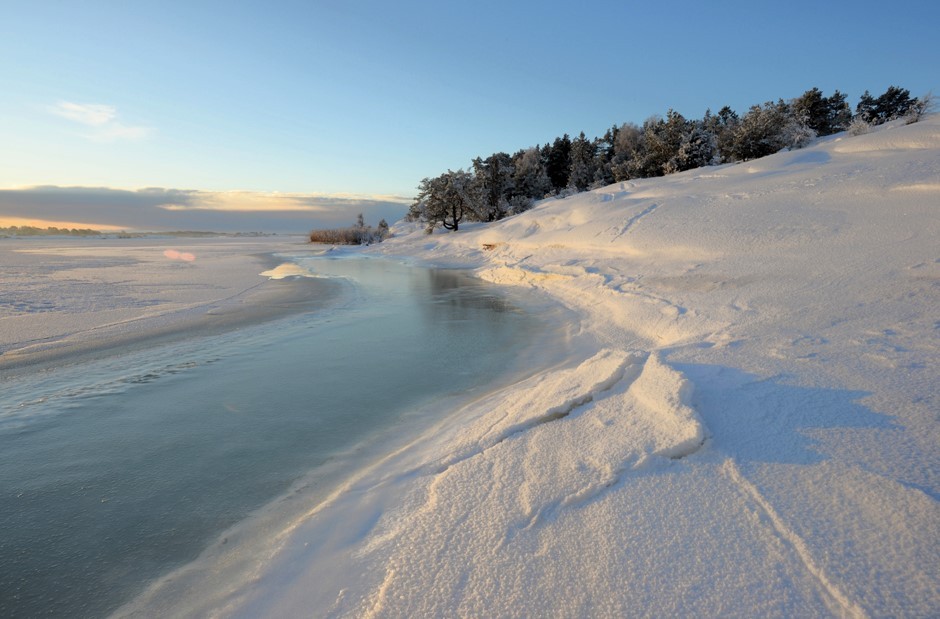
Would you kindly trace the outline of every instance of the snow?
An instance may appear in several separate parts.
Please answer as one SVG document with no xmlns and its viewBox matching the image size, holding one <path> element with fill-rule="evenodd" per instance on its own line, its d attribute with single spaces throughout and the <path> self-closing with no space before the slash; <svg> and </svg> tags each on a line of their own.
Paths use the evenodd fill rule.
<svg viewBox="0 0 940 619">
<path fill-rule="evenodd" d="M 262 237 L 245 240 L 229 238 L 168 238 L 155 236 L 135 239 L 48 238 L 2 239 L 0 257 L 5 268 L 2 281 L 4 296 L 0 298 L 0 370 L 54 356 L 62 356 L 99 347 L 190 329 L 204 331 L 224 326 L 231 327 L 295 310 L 276 307 L 290 304 L 291 287 L 271 280 L 305 275 L 299 267 L 275 267 L 265 276 L 263 255 L 305 247 L 303 238 Z"/>
<path fill-rule="evenodd" d="M 404 224 L 392 229 L 397 236 L 365 252 L 429 264 L 472 267 L 481 278 L 504 286 L 520 286 L 567 308 L 570 336 L 553 344 L 567 361 L 467 405 L 411 444 L 349 479 L 334 495 L 280 533 L 248 577 L 212 598 L 203 591 L 173 603 L 213 615 L 243 617 L 344 616 L 367 617 L 494 616 L 940 616 L 940 379 L 940 181 L 940 118 L 932 116 L 915 125 L 890 124 L 863 136 L 826 138 L 807 148 L 747 162 L 628 182 L 569 197 L 544 201 L 530 211 L 495 224 L 461 226 L 460 232 L 430 234 Z"/>
</svg>

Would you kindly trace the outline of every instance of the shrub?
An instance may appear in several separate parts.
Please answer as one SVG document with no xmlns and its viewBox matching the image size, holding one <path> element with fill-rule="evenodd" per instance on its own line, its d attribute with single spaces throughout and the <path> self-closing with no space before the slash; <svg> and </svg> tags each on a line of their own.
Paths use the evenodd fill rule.
<svg viewBox="0 0 940 619">
<path fill-rule="evenodd" d="M 316 229 L 310 232 L 309 237 L 311 243 L 342 245 L 357 245 L 377 243 L 382 241 L 389 236 L 389 226 L 383 218 L 379 223 L 377 229 L 365 225 L 362 214 L 360 214 L 355 225 L 350 227 L 334 229 Z"/>
</svg>

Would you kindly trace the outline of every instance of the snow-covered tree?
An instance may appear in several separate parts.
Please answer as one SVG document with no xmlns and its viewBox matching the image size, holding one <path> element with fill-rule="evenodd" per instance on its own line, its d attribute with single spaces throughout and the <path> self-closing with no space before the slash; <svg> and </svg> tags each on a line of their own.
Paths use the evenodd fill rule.
<svg viewBox="0 0 940 619">
<path fill-rule="evenodd" d="M 610 164 L 614 182 L 618 182 L 641 176 L 640 168 L 646 149 L 646 145 L 642 129 L 634 123 L 625 123 L 619 127 L 614 138 L 614 154 Z"/>
<path fill-rule="evenodd" d="M 449 171 L 436 178 L 424 178 L 419 186 L 419 192 L 410 210 L 410 214 L 413 219 L 419 219 L 427 223 L 429 232 L 438 224 L 448 230 L 457 231 L 460 222 L 467 218 L 473 219 L 473 214 L 479 211 L 481 202 L 479 189 L 472 174 L 463 170 Z"/>
<path fill-rule="evenodd" d="M 379 241 L 386 239 L 390 234 L 389 224 L 384 218 L 379 221 L 376 230 L 376 235 Z"/>
<path fill-rule="evenodd" d="M 733 152 L 734 136 L 740 123 L 740 119 L 735 111 L 728 106 L 723 106 L 717 114 L 712 114 L 710 110 L 706 110 L 706 113 L 701 122 L 704 129 L 713 135 L 715 140 L 717 163 L 726 163 L 734 160 Z"/>
<path fill-rule="evenodd" d="M 552 190 L 552 184 L 542 160 L 542 155 L 539 147 L 532 147 L 518 152 L 513 157 L 514 168 L 513 183 L 513 194 L 510 198 L 514 212 L 519 212 L 518 207 L 526 203 L 526 200 L 539 200 L 547 196 Z M 516 198 L 521 196 L 524 200 L 520 200 Z"/>
<path fill-rule="evenodd" d="M 484 159 L 478 158 L 473 160 L 474 177 L 482 194 L 481 209 L 475 216 L 482 221 L 493 221 L 501 219 L 506 216 L 510 208 L 509 200 L 512 192 L 514 181 L 514 167 L 511 157 L 505 153 L 496 153 Z"/>
<path fill-rule="evenodd" d="M 743 161 L 773 154 L 785 148 L 795 148 L 803 145 L 816 134 L 791 115 L 789 105 L 782 100 L 775 102 L 767 102 L 762 105 L 752 106 L 735 131 L 732 152 L 734 159 Z"/>
<path fill-rule="evenodd" d="M 924 115 L 933 111 L 935 107 L 935 101 L 931 92 L 928 92 L 927 94 L 915 100 L 915 102 L 909 109 L 906 115 L 905 115 L 908 120 L 908 124 L 918 122 Z"/>
<path fill-rule="evenodd" d="M 676 158 L 677 165 L 680 170 L 687 170 L 715 164 L 720 160 L 717 144 L 717 139 L 715 135 L 707 126 L 704 120 L 691 122 L 688 130 L 683 136 Z"/>
<path fill-rule="evenodd" d="M 583 131 L 571 143 L 569 161 L 568 188 L 583 191 L 587 190 L 594 180 L 594 170 L 595 148 L 593 141 L 587 139 Z"/>
<path fill-rule="evenodd" d="M 645 146 L 644 156 L 640 160 L 639 167 L 640 177 L 652 177 L 684 170 L 678 156 L 684 139 L 690 130 L 690 124 L 679 112 L 669 109 L 665 119 L 653 116 L 644 123 L 643 131 Z"/>
</svg>

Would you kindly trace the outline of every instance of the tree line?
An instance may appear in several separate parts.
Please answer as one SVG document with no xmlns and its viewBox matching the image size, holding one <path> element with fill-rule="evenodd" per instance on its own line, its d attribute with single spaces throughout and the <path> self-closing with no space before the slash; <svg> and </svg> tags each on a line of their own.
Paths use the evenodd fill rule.
<svg viewBox="0 0 940 619">
<path fill-rule="evenodd" d="M 63 228 L 53 227 L 42 228 L 31 226 L 9 226 L 11 227 L 0 228 L 0 235 L 5 236 L 60 236 L 64 235 L 71 236 L 99 236 L 103 234 L 101 231 L 92 229 Z"/>
<path fill-rule="evenodd" d="M 931 108 L 932 97 L 912 98 L 909 91 L 893 85 L 877 98 L 865 91 L 853 113 L 844 94 L 837 90 L 828 97 L 815 87 L 794 99 L 753 105 L 742 117 L 726 105 L 715 114 L 708 110 L 702 119 L 687 119 L 675 110 L 647 119 L 642 126 L 630 122 L 613 126 L 601 137 L 587 138 L 583 131 L 573 139 L 566 134 L 545 145 L 521 149 L 512 155 L 502 152 L 473 159 L 470 169 L 449 170 L 437 177 L 422 179 L 406 219 L 425 222 L 429 233 L 438 226 L 455 231 L 463 221 L 491 222 L 526 210 L 537 200 L 567 195 L 631 179 L 655 177 L 709 165 L 744 161 L 803 146 L 814 138 L 846 131 L 858 136 L 873 126 L 903 117 L 913 123 Z"/>
</svg>

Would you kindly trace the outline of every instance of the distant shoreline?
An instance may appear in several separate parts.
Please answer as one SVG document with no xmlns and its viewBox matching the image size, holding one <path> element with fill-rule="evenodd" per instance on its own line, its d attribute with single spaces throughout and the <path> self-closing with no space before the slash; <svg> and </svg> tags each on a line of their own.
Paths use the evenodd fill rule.
<svg viewBox="0 0 940 619">
<path fill-rule="evenodd" d="M 42 228 L 31 226 L 11 226 L 9 227 L 0 227 L 0 239 L 53 238 L 127 239 L 172 237 L 177 238 L 253 238 L 276 237 L 288 238 L 302 235 L 281 234 L 270 232 L 226 232 L 190 230 L 158 231 L 129 231 L 101 230 L 86 228 L 79 229 L 73 228 L 60 228 L 52 227 Z"/>
</svg>

